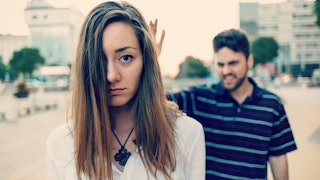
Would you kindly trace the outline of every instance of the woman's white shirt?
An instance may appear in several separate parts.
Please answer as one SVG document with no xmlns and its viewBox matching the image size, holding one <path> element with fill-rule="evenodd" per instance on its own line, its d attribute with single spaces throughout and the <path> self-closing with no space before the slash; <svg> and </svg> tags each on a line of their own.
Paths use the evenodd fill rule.
<svg viewBox="0 0 320 180">
<path fill-rule="evenodd" d="M 198 180 L 205 179 L 205 145 L 204 134 L 202 126 L 199 122 L 187 116 L 183 115 L 178 117 L 176 122 L 177 126 L 176 130 L 178 147 L 177 156 L 177 165 L 176 169 L 172 174 L 172 178 L 175 180 Z M 53 131 L 47 139 L 47 170 L 49 180 L 73 180 L 77 179 L 75 168 L 74 153 L 74 143 L 73 138 L 70 132 L 70 128 L 66 123 Z M 113 164 L 113 179 L 117 180 L 156 179 L 160 180 L 165 179 L 162 174 L 158 173 L 155 179 L 146 169 L 138 152 L 134 152 L 129 158 L 124 168 L 123 172 L 119 171 Z"/>
</svg>

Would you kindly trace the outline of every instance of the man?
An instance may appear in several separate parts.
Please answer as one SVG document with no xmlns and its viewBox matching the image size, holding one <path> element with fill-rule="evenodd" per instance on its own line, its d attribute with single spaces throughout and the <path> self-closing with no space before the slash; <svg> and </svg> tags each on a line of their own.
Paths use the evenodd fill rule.
<svg viewBox="0 0 320 180">
<path fill-rule="evenodd" d="M 201 122 L 205 130 L 206 146 L 206 179 L 267 179 L 267 164 L 270 163 L 271 168 L 274 179 L 288 179 L 288 165 L 286 153 L 297 149 L 296 145 L 285 110 L 280 98 L 276 95 L 268 91 L 257 86 L 253 79 L 247 76 L 248 71 L 253 65 L 253 56 L 250 52 L 250 47 L 247 35 L 239 30 L 231 29 L 219 33 L 213 40 L 213 45 L 215 54 L 214 63 L 220 80 L 219 84 L 214 84 L 210 86 L 195 86 L 180 92 L 167 95 L 170 99 L 176 101 L 179 106 L 185 113 Z"/>
</svg>

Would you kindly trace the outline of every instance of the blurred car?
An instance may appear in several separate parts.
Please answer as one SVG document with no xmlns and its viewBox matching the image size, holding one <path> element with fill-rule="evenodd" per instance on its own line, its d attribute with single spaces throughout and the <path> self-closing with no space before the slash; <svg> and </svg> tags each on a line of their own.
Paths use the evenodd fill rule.
<svg viewBox="0 0 320 180">
<path fill-rule="evenodd" d="M 37 80 L 39 79 L 33 78 L 31 79 L 29 79 L 25 80 L 26 85 L 28 89 L 30 89 L 31 92 L 35 92 L 37 91 L 40 86 L 41 88 L 42 82 L 42 81 Z"/>
<path fill-rule="evenodd" d="M 287 84 L 291 83 L 293 78 L 292 79 L 292 75 L 287 73 L 282 73 L 278 75 L 278 76 L 282 83 Z"/>
<path fill-rule="evenodd" d="M 279 87 L 282 86 L 287 86 L 291 84 L 292 84 L 293 80 L 293 78 L 291 74 L 287 73 L 281 73 L 276 77 L 275 77 L 273 81 L 275 86 Z"/>
<path fill-rule="evenodd" d="M 314 69 L 312 75 L 311 79 L 313 86 L 320 86 L 320 68 L 318 69 Z"/>
</svg>

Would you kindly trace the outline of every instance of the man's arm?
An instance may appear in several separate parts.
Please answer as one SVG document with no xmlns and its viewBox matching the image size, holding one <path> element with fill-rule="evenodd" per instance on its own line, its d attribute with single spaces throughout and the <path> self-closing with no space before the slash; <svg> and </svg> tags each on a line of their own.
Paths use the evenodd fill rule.
<svg viewBox="0 0 320 180">
<path fill-rule="evenodd" d="M 272 172 L 274 180 L 287 180 L 289 179 L 288 168 L 288 163 L 286 154 L 278 156 L 270 156 L 269 159 L 270 165 Z"/>
</svg>

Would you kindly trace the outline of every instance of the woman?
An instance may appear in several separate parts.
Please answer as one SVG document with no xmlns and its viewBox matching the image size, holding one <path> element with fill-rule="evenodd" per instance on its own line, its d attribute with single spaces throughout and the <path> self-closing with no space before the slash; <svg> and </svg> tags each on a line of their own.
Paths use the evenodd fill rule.
<svg viewBox="0 0 320 180">
<path fill-rule="evenodd" d="M 198 122 L 184 115 L 178 110 L 176 105 L 166 99 L 157 58 L 156 46 L 153 35 L 140 12 L 127 2 L 104 2 L 94 8 L 89 14 L 84 22 L 78 46 L 76 60 L 73 66 L 74 70 L 74 82 L 72 91 L 71 118 L 69 123 L 53 131 L 47 141 L 48 165 L 48 173 L 49 179 L 204 179 L 205 169 L 205 154 L 204 135 L 202 127 Z"/>
</svg>

